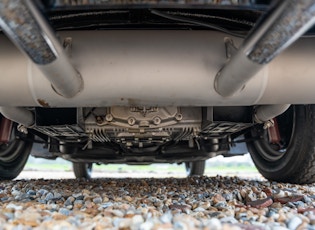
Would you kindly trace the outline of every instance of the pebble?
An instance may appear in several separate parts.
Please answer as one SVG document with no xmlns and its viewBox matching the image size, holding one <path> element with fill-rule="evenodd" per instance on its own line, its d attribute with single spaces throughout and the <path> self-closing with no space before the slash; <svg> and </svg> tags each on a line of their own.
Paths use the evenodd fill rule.
<svg viewBox="0 0 315 230">
<path fill-rule="evenodd" d="M 215 194 L 213 197 L 213 203 L 216 204 L 220 202 L 226 202 L 226 199 L 220 194 Z"/>
<path fill-rule="evenodd" d="M 293 216 L 293 218 L 289 220 L 287 225 L 288 229 L 293 230 L 297 229 L 299 225 L 301 225 L 303 222 L 301 218 L 295 216 L 294 218 Z"/>
<path fill-rule="evenodd" d="M 48 191 L 44 189 L 40 189 L 36 192 L 41 195 L 45 195 L 49 192 Z"/>
<path fill-rule="evenodd" d="M 101 197 L 97 197 L 93 199 L 93 202 L 96 204 L 101 204 L 102 202 L 102 198 Z"/>
<path fill-rule="evenodd" d="M 279 197 L 275 197 L 274 201 L 276 202 L 280 202 L 281 204 L 285 204 L 291 202 L 291 203 L 303 200 L 304 198 L 303 196 L 299 195 L 295 196 L 291 196 Z"/>
<path fill-rule="evenodd" d="M 218 177 L 209 177 L 173 178 L 159 179 L 115 179 L 69 180 L 44 180 L 4 181 L 0 182 L 0 229 L 93 229 L 97 230 L 104 229 L 141 229 L 146 230 L 169 229 L 187 230 L 194 229 L 202 229 L 206 230 L 215 229 L 222 230 L 245 229 L 252 230 L 269 229 L 274 230 L 297 229 L 315 229 L 315 190 L 314 185 L 306 186 L 276 183 L 262 180 L 258 181 L 245 180 L 235 177 Z"/>
<path fill-rule="evenodd" d="M 201 207 L 199 207 L 193 210 L 195 212 L 205 212 L 205 209 Z"/>
<path fill-rule="evenodd" d="M 212 230 L 218 230 L 222 229 L 222 225 L 220 220 L 216 218 L 211 218 L 213 219 L 209 219 L 211 220 L 207 222 L 207 227 Z"/>
<path fill-rule="evenodd" d="M 76 199 L 72 196 L 71 196 L 69 197 L 68 197 L 64 204 L 64 206 L 67 206 L 72 205 L 75 200 Z"/>
<path fill-rule="evenodd" d="M 19 206 L 12 203 L 11 203 L 7 205 L 6 208 L 7 209 L 12 209 L 16 211 L 18 210 L 22 210 L 23 208 L 23 206 Z"/>
<path fill-rule="evenodd" d="M 59 210 L 59 214 L 60 213 L 66 216 L 69 216 L 71 212 L 66 208 L 60 208 Z"/>
<path fill-rule="evenodd" d="M 45 200 L 48 201 L 49 201 L 53 199 L 54 197 L 53 193 L 50 192 L 46 195 Z"/>
<path fill-rule="evenodd" d="M 312 202 L 312 199 L 309 197 L 305 195 L 303 197 L 303 202 L 309 204 Z"/>
<path fill-rule="evenodd" d="M 255 208 L 264 208 L 272 205 L 273 203 L 273 202 L 272 198 L 265 198 L 267 199 L 256 200 L 248 202 L 247 201 L 247 205 L 248 205 Z"/>
<path fill-rule="evenodd" d="M 112 210 L 111 212 L 114 216 L 121 217 L 121 218 L 124 217 L 124 213 L 120 210 Z"/>
<path fill-rule="evenodd" d="M 230 217 L 225 217 L 219 220 L 223 223 L 229 223 L 234 224 L 238 223 L 238 219 L 237 221 L 234 217 L 228 216 Z"/>
</svg>

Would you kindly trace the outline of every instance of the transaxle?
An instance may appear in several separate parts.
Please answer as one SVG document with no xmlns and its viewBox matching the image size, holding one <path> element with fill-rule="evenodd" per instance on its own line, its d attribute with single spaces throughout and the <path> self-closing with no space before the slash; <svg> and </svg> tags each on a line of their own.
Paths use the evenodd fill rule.
<svg viewBox="0 0 315 230">
<path fill-rule="evenodd" d="M 93 142 L 116 142 L 126 148 L 138 148 L 157 147 L 170 141 L 189 140 L 194 138 L 200 133 L 202 116 L 200 108 L 162 107 L 117 107 L 95 108 L 87 108 L 83 109 L 83 114 L 85 131 Z"/>
</svg>

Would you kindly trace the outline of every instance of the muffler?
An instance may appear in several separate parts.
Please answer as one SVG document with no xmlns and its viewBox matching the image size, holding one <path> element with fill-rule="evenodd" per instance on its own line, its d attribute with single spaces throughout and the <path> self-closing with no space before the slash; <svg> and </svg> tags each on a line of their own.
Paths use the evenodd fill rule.
<svg viewBox="0 0 315 230">
<path fill-rule="evenodd" d="M 35 63 L 38 68 L 50 82 L 54 90 L 60 95 L 67 98 L 73 97 L 81 91 L 83 87 L 83 82 L 80 75 L 71 64 L 63 48 L 55 36 L 54 33 L 43 16 L 35 5 L 33 1 L 15 0 L 0 0 L 0 25 L 4 31 L 15 45 L 22 51 Z"/>
</svg>

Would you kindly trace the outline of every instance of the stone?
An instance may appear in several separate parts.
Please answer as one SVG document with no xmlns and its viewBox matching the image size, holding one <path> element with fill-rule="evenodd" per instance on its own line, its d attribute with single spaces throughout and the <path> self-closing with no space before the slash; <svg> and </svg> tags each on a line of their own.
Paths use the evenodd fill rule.
<svg viewBox="0 0 315 230">
<path fill-rule="evenodd" d="M 69 216 L 71 212 L 69 209 L 65 208 L 61 208 L 59 209 L 59 213 L 60 213 L 66 216 Z"/>
<path fill-rule="evenodd" d="M 268 188 L 264 188 L 263 191 L 263 193 L 264 191 L 267 196 L 272 196 L 273 194 L 273 192 L 271 188 L 267 187 Z"/>
<path fill-rule="evenodd" d="M 1 181 L 0 201 L 0 226 L 4 229 L 93 229 L 97 230 L 104 229 L 136 230 L 141 229 L 173 229 L 180 230 L 201 229 L 205 230 L 218 229 L 228 230 L 239 229 L 264 229 L 314 229 L 315 221 L 315 189 L 313 185 L 308 186 L 277 183 L 262 180 L 244 180 L 237 177 L 209 177 L 203 176 L 188 178 L 140 179 L 133 178 L 123 179 L 109 179 L 105 178 L 89 180 L 90 181 L 78 179 L 59 181 L 51 180 Z M 272 203 L 273 198 L 284 203 L 276 202 Z"/>
<path fill-rule="evenodd" d="M 144 218 L 140 215 L 134 215 L 132 218 L 132 225 L 133 225 L 137 226 L 142 224 L 144 222 Z"/>
<path fill-rule="evenodd" d="M 267 198 L 265 199 L 258 200 L 247 202 L 246 204 L 249 206 L 256 208 L 264 208 L 269 206 L 273 204 L 273 200 L 271 198 Z"/>
<path fill-rule="evenodd" d="M 124 200 L 129 201 L 127 202 L 132 202 L 133 200 L 134 199 L 130 196 L 124 196 Z"/>
<path fill-rule="evenodd" d="M 23 213 L 15 220 L 17 222 L 15 223 L 21 224 L 27 226 L 33 227 L 37 227 L 39 225 L 41 217 L 41 215 L 32 208 L 27 210 Z"/>
<path fill-rule="evenodd" d="M 213 203 L 216 204 L 220 202 L 226 202 L 226 200 L 223 196 L 219 194 L 215 194 L 212 199 Z"/>
<path fill-rule="evenodd" d="M 222 229 L 222 225 L 219 219 L 215 218 L 213 218 L 207 222 L 207 227 L 212 230 L 220 230 Z"/>
<path fill-rule="evenodd" d="M 72 196 L 71 196 L 69 197 L 68 197 L 64 204 L 64 206 L 67 206 L 72 205 L 75 200 L 76 199 Z"/>
<path fill-rule="evenodd" d="M 235 198 L 234 197 L 232 193 L 227 193 L 222 195 L 226 201 L 231 201 Z"/>
<path fill-rule="evenodd" d="M 257 195 L 252 191 L 251 191 L 247 193 L 245 197 L 246 202 L 249 202 L 257 200 Z"/>
<path fill-rule="evenodd" d="M 121 218 L 124 217 L 124 213 L 122 211 L 118 210 L 112 210 L 111 212 L 114 216 L 121 217 Z"/>
<path fill-rule="evenodd" d="M 303 223 L 302 219 L 296 216 L 294 217 L 288 221 L 287 226 L 290 230 L 294 230 L 298 228 L 300 224 L 301 225 Z"/>
<path fill-rule="evenodd" d="M 54 197 L 53 193 L 50 192 L 46 195 L 45 200 L 48 201 L 55 199 L 54 198 Z"/>
<path fill-rule="evenodd" d="M 238 220 L 231 216 L 227 217 L 225 217 L 220 219 L 221 222 L 223 223 L 227 223 L 234 224 L 238 223 Z"/>
<path fill-rule="evenodd" d="M 24 208 L 22 206 L 13 204 L 14 203 L 11 203 L 7 205 L 6 208 L 7 209 L 12 209 L 16 211 L 18 210 L 22 210 Z"/>
<path fill-rule="evenodd" d="M 33 190 L 29 190 L 28 189 L 27 194 L 31 196 L 36 196 L 36 192 Z"/>
<path fill-rule="evenodd" d="M 299 208 L 298 211 L 298 213 L 304 214 L 305 213 L 313 213 L 315 216 L 315 208 Z"/>
<path fill-rule="evenodd" d="M 190 209 L 192 208 L 188 205 L 172 204 L 174 205 L 170 205 L 169 208 L 172 209 L 178 209 L 182 211 L 185 211 L 186 209 Z"/>
<path fill-rule="evenodd" d="M 59 192 L 55 192 L 54 195 L 54 197 L 52 197 L 56 200 L 58 200 L 62 198 L 62 196 Z"/>
<path fill-rule="evenodd" d="M 291 202 L 291 203 L 303 200 L 304 197 L 300 195 L 296 195 L 298 196 L 293 196 L 279 197 L 275 197 L 274 200 L 276 202 L 280 202 L 278 203 L 285 204 Z"/>
<path fill-rule="evenodd" d="M 96 204 L 101 204 L 102 202 L 102 198 L 101 197 L 97 197 L 93 199 L 93 202 Z"/>
<path fill-rule="evenodd" d="M 205 212 L 205 209 L 201 207 L 198 207 L 192 211 L 196 212 Z"/>
</svg>

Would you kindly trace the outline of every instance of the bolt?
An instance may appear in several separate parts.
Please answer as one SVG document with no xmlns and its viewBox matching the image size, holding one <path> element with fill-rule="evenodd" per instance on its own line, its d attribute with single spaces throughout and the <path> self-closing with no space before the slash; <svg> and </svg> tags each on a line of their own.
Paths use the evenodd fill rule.
<svg viewBox="0 0 315 230">
<path fill-rule="evenodd" d="M 28 134 L 28 131 L 26 127 L 22 125 L 18 125 L 17 130 L 22 133 L 24 134 Z"/>
<path fill-rule="evenodd" d="M 178 121 L 182 120 L 183 118 L 182 114 L 178 113 L 177 115 L 176 113 L 175 119 Z"/>
<path fill-rule="evenodd" d="M 129 119 L 128 117 L 128 124 L 132 126 L 136 123 L 136 119 L 134 117 L 130 117 Z"/>
<path fill-rule="evenodd" d="M 161 119 L 158 117 L 154 117 L 153 122 L 155 125 L 159 125 L 161 123 Z"/>
<path fill-rule="evenodd" d="M 272 118 L 271 120 L 265 122 L 263 128 L 263 129 L 267 129 L 274 126 L 274 122 Z"/>
<path fill-rule="evenodd" d="M 96 118 L 96 122 L 99 124 L 103 123 L 104 120 L 102 116 L 97 116 Z"/>
<path fill-rule="evenodd" d="M 113 120 L 113 116 L 111 114 L 107 114 L 105 118 L 107 120 L 105 121 L 111 122 Z"/>
<path fill-rule="evenodd" d="M 63 42 L 63 46 L 65 50 L 65 51 L 69 56 L 71 55 L 72 45 L 72 38 L 70 37 L 66 37 Z"/>
</svg>

